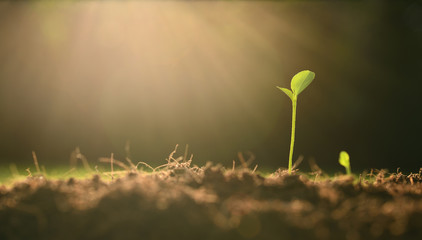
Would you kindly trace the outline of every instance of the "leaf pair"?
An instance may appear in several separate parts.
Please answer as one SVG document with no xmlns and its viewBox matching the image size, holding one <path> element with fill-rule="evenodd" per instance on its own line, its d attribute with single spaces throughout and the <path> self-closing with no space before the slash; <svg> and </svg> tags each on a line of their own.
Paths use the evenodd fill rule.
<svg viewBox="0 0 422 240">
<path fill-rule="evenodd" d="M 278 88 L 282 91 L 293 101 L 294 97 L 296 96 L 296 97 L 313 81 L 315 77 L 315 73 L 311 71 L 307 70 L 305 70 L 298 73 L 292 78 L 291 83 L 291 90 L 286 88 L 278 87 L 277 85 L 277 89 Z"/>
</svg>

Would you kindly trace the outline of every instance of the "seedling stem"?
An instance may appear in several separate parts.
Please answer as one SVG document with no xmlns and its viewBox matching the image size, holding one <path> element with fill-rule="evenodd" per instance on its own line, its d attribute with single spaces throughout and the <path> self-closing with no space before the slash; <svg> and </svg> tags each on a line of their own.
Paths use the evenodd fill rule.
<svg viewBox="0 0 422 240">
<path fill-rule="evenodd" d="M 296 116 L 297 101 L 297 97 L 295 94 L 292 99 L 292 122 L 291 139 L 290 150 L 289 154 L 289 158 L 288 173 L 291 174 L 292 168 L 292 163 L 294 144 L 295 138 L 295 134 Z"/>
</svg>

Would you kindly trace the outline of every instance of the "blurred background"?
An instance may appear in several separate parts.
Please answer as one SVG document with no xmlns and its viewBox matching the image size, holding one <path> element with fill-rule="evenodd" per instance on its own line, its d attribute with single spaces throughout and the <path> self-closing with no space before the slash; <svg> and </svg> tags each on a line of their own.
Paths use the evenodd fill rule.
<svg viewBox="0 0 422 240">
<path fill-rule="evenodd" d="M 290 87 L 291 76 L 306 68 L 317 73 L 314 82 L 299 96 L 294 160 L 302 155 L 304 160 L 299 169 L 309 171 L 308 161 L 313 160 L 323 169 L 329 171 L 343 171 L 337 161 L 340 150 L 349 151 L 353 171 L 375 168 L 387 168 L 394 172 L 398 166 L 405 171 L 417 172 L 422 165 L 419 149 L 422 143 L 420 86 L 422 65 L 422 5 L 416 1 L 130 1 L 1 1 L 0 6 L 0 166 L 12 163 L 32 167 L 32 151 L 36 152 L 40 163 L 47 165 L 67 165 L 73 150 L 78 147 L 92 165 L 98 164 L 98 157 L 107 157 L 113 152 L 116 158 L 123 160 L 130 145 L 130 156 L 134 162 L 144 161 L 154 166 L 161 165 L 177 143 L 182 156 L 187 143 L 197 165 L 211 161 L 231 167 L 233 160 L 238 160 L 238 152 L 252 153 L 260 169 L 274 170 L 279 167 L 287 167 L 291 126 L 291 102 L 276 86 Z"/>
</svg>

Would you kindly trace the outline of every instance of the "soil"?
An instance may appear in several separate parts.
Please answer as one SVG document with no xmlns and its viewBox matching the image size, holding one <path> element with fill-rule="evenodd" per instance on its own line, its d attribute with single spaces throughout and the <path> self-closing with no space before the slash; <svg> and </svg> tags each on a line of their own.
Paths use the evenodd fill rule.
<svg viewBox="0 0 422 240">
<path fill-rule="evenodd" d="M 209 164 L 203 168 L 177 167 L 152 174 L 133 172 L 111 181 L 106 181 L 98 175 L 86 180 L 48 180 L 41 176 L 29 178 L 10 187 L 0 186 L 0 239 L 102 239 L 271 239 L 345 239 L 349 240 L 368 239 L 422 239 L 422 181 L 421 174 L 403 175 L 399 173 L 386 175 L 382 171 L 372 177 L 373 181 L 355 180 L 351 177 L 345 176 L 323 180 L 302 176 L 295 173 L 290 175 L 280 170 L 266 178 L 247 169 L 233 171 Z"/>
</svg>

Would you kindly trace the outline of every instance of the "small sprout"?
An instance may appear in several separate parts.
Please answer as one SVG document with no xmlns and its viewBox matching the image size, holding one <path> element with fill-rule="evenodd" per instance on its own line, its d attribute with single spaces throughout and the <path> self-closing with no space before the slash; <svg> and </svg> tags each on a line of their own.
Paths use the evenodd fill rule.
<svg viewBox="0 0 422 240">
<path fill-rule="evenodd" d="M 292 163 L 295 134 L 296 110 L 297 104 L 297 98 L 300 93 L 313 81 L 315 77 L 315 73 L 311 71 L 307 70 L 305 70 L 298 73 L 292 78 L 291 83 L 291 87 L 292 91 L 286 88 L 276 87 L 278 88 L 282 91 L 291 99 L 292 103 L 292 123 L 291 140 L 289 158 L 288 173 L 291 174 L 292 168 Z"/>
<path fill-rule="evenodd" d="M 341 151 L 339 157 L 339 163 L 343 166 L 345 167 L 347 175 L 351 175 L 351 171 L 350 160 L 349 154 L 345 151 Z"/>
</svg>

